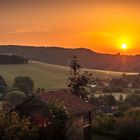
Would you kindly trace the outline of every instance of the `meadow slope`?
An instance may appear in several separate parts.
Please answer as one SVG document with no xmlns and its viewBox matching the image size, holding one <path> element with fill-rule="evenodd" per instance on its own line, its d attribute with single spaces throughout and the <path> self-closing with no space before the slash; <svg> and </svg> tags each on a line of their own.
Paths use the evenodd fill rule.
<svg viewBox="0 0 140 140">
<path fill-rule="evenodd" d="M 13 65 L 0 65 L 0 75 L 2 75 L 4 77 L 7 82 L 9 86 L 11 86 L 13 82 L 15 77 L 18 76 L 30 76 L 33 80 L 35 84 L 35 88 L 41 87 L 39 88 L 54 89 L 65 88 L 66 86 L 66 82 L 69 72 L 69 68 L 64 66 L 53 65 L 39 62 L 34 61 L 30 61 L 29 64 Z M 106 71 L 94 70 L 89 70 L 88 68 L 88 71 L 93 72 L 95 77 L 114 77 L 119 76 L 123 73 L 119 72 Z M 86 68 L 85 70 L 87 70 Z M 130 74 L 132 74 L 131 72 Z"/>
</svg>

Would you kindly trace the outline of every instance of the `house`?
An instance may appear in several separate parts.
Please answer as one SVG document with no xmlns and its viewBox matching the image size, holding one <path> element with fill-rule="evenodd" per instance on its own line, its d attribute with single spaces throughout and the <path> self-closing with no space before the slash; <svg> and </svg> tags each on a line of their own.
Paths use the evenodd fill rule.
<svg viewBox="0 0 140 140">
<path fill-rule="evenodd" d="M 39 94 L 31 96 L 26 99 L 20 104 L 15 106 L 15 109 L 22 115 L 31 116 L 32 121 L 36 122 L 41 127 L 45 127 L 44 121 L 45 123 L 46 116 L 43 115 L 45 110 L 44 107 L 44 103 L 46 106 L 48 102 L 53 102 L 58 101 L 62 102 L 67 109 L 68 113 L 72 116 L 73 120 L 73 125 L 76 127 L 75 132 L 71 137 L 72 140 L 90 140 L 92 139 L 91 132 L 91 128 L 92 116 L 94 108 L 92 105 L 84 101 L 75 95 L 64 90 L 59 90 L 61 91 L 55 91 L 43 92 Z"/>
</svg>

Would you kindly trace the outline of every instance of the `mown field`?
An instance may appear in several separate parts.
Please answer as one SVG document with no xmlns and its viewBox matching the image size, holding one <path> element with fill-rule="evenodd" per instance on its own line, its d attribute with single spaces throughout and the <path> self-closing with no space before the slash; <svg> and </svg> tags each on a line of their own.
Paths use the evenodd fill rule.
<svg viewBox="0 0 140 140">
<path fill-rule="evenodd" d="M 36 88 L 40 87 L 41 88 L 52 89 L 56 89 L 65 88 L 66 86 L 66 82 L 69 72 L 69 68 L 67 67 L 55 65 L 48 64 L 39 62 L 32 61 L 28 63 L 30 64 L 12 65 L 0 65 L 0 75 L 2 75 L 4 77 L 7 82 L 9 86 L 12 85 L 13 82 L 15 77 L 20 76 L 30 76 L 33 80 Z M 105 71 L 95 70 L 89 70 L 87 71 L 93 72 L 95 77 L 117 77 L 123 74 L 120 72 Z M 88 69 L 83 69 L 86 70 Z M 131 72 L 130 74 L 132 74 Z"/>
</svg>

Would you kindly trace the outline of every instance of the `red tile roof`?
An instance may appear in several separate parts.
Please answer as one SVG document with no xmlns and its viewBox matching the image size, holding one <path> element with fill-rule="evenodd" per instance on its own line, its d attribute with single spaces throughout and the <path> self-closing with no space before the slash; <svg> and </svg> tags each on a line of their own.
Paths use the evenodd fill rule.
<svg viewBox="0 0 140 140">
<path fill-rule="evenodd" d="M 89 111 L 93 111 L 94 108 L 92 104 L 91 106 L 91 104 L 84 101 L 75 95 L 71 93 L 67 92 L 63 90 L 59 91 L 51 91 L 43 93 L 41 93 L 38 95 L 41 101 L 42 100 L 44 102 L 49 102 L 47 101 L 52 102 L 59 101 L 64 103 L 64 105 L 67 109 L 70 114 L 77 115 L 89 112 Z"/>
</svg>

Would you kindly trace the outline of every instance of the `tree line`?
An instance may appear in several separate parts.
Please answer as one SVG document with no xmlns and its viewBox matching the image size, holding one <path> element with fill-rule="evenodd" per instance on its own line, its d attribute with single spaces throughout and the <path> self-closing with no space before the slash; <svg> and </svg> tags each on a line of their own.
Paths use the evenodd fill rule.
<svg viewBox="0 0 140 140">
<path fill-rule="evenodd" d="M 24 64 L 28 63 L 28 59 L 26 59 L 20 56 L 12 55 L 0 54 L 0 64 Z"/>
</svg>

